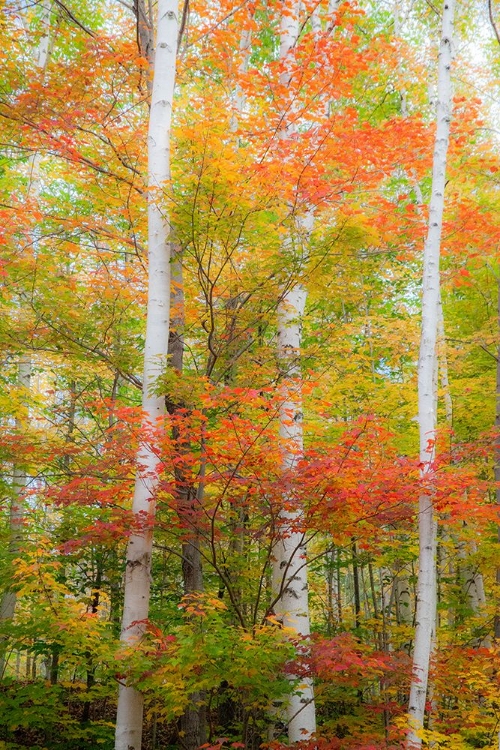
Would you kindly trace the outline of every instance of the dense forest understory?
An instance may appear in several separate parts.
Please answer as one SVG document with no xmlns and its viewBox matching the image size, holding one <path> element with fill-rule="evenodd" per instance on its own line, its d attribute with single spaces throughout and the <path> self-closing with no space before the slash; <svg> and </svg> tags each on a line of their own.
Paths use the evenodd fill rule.
<svg viewBox="0 0 500 750">
<path fill-rule="evenodd" d="M 278 750 L 464 749 L 500 747 L 500 205 L 499 178 L 500 2 L 409 0 L 133 0 L 6 0 L 2 7 L 0 111 L 0 384 L 0 750 L 187 750 L 236 748 Z"/>
</svg>

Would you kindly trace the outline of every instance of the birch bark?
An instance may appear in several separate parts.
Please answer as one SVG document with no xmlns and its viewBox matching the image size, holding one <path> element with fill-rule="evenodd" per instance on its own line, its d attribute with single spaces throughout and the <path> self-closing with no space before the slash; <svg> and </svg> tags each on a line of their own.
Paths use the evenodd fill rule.
<svg viewBox="0 0 500 750">
<path fill-rule="evenodd" d="M 439 288 L 440 283 L 439 266 L 444 202 L 446 165 L 451 115 L 451 73 L 454 0 L 445 0 L 443 7 L 442 29 L 438 68 L 437 124 L 433 160 L 432 185 L 427 234 L 424 251 L 421 341 L 418 368 L 418 400 L 421 476 L 428 486 L 432 480 L 437 420 L 434 392 L 434 377 L 438 328 Z M 410 730 L 408 736 L 408 748 L 420 748 L 423 743 L 418 731 L 423 727 L 436 608 L 436 524 L 433 503 L 432 492 L 423 492 L 419 499 L 419 572 L 418 576 L 415 643 L 409 706 Z"/>
<path fill-rule="evenodd" d="M 165 411 L 164 397 L 156 393 L 156 385 L 158 378 L 164 370 L 168 353 L 170 302 L 170 227 L 162 200 L 163 187 L 170 177 L 170 134 L 175 78 L 178 29 L 178 0 L 159 0 L 157 10 L 156 47 L 154 57 L 154 71 L 148 137 L 148 295 L 144 360 L 142 405 L 144 431 L 149 432 L 154 427 L 160 427 Z M 143 638 L 149 608 L 152 541 L 159 457 L 149 439 L 145 439 L 138 451 L 138 466 L 132 510 L 136 521 L 136 527 L 130 537 L 127 548 L 121 641 L 131 647 Z M 133 685 L 121 684 L 119 689 L 115 741 L 115 750 L 140 750 L 142 742 L 143 696 Z"/>
<path fill-rule="evenodd" d="M 498 506 L 500 503 L 500 438 L 499 434 L 500 424 L 500 274 L 497 278 L 497 333 L 498 337 L 497 352 L 496 383 L 496 402 L 495 425 L 497 432 L 495 442 L 494 465 L 494 477 L 496 485 L 496 501 Z M 488 10 L 490 22 L 496 37 L 498 43 L 500 44 L 500 34 L 495 21 L 492 4 L 492 0 L 488 0 Z M 495 641 L 500 641 L 500 615 L 497 611 L 494 617 L 494 637 Z M 500 566 L 497 566 L 496 575 L 496 585 L 500 586 Z M 498 542 L 500 545 L 500 524 L 497 529 L 497 536 Z M 500 749 L 500 731 L 498 734 L 498 746 Z"/>
<path fill-rule="evenodd" d="M 25 513 L 25 504 L 24 495 L 28 479 L 25 469 L 20 466 L 14 466 L 12 478 L 13 499 L 11 503 L 9 523 L 10 529 L 9 552 L 13 559 L 21 552 L 22 531 Z M 39 18 L 42 33 L 37 47 L 34 52 L 33 58 L 40 75 L 43 79 L 50 55 L 50 26 L 51 4 L 48 0 L 44 0 L 41 4 L 41 12 Z M 28 197 L 36 201 L 40 194 L 40 154 L 36 151 L 29 160 L 29 178 Z M 4 592 L 0 604 L 0 621 L 10 620 L 14 617 L 17 598 L 16 591 L 10 587 Z M 29 356 L 22 356 L 18 365 L 18 385 L 25 393 L 29 391 L 30 385 L 32 364 Z M 24 420 L 16 417 L 16 430 L 21 436 L 25 427 Z M 0 680 L 3 676 L 6 664 L 3 649 L 0 658 Z"/>
<path fill-rule="evenodd" d="M 497 505 L 500 505 L 500 274 L 498 278 L 497 299 L 497 328 L 498 342 L 497 353 L 496 376 L 496 402 L 495 427 L 497 432 L 495 440 L 494 461 L 494 476 L 496 487 L 496 499 Z M 496 642 L 500 641 L 500 615 L 497 611 L 494 618 L 494 638 Z M 500 587 L 500 566 L 497 566 L 496 573 L 496 584 Z M 497 529 L 497 534 L 498 542 L 500 545 L 500 524 Z M 500 732 L 499 734 L 499 749 L 500 747 Z"/>
<path fill-rule="evenodd" d="M 306 290 L 297 284 L 287 295 L 280 305 L 278 313 L 278 355 L 283 377 L 280 413 L 280 437 L 282 441 L 282 465 L 285 476 L 292 477 L 297 464 L 303 455 L 302 400 L 301 385 L 300 358 L 302 320 L 306 299 Z M 302 528 L 302 509 L 297 505 L 291 485 L 285 489 L 284 506 L 279 519 L 279 538 L 274 549 L 273 576 L 273 588 L 278 600 L 275 609 L 285 628 L 291 628 L 299 637 L 307 637 L 310 633 L 307 579 L 307 556 L 305 534 Z M 289 739 L 291 743 L 309 738 L 316 730 L 314 695 L 312 681 L 304 678 L 299 688 L 290 696 L 287 710 Z"/>
<path fill-rule="evenodd" d="M 442 303 L 440 294 L 438 305 L 438 327 L 437 331 L 438 349 L 438 367 L 440 374 L 441 386 L 443 393 L 446 421 L 447 425 L 451 430 L 453 426 L 453 406 L 450 388 L 448 368 L 448 363 L 446 351 L 446 343 Z"/>
<path fill-rule="evenodd" d="M 283 378 L 281 387 L 282 395 L 280 410 L 280 436 L 282 443 L 282 465 L 284 476 L 291 478 L 303 453 L 302 398 L 300 359 L 302 323 L 307 294 L 306 289 L 299 283 L 294 283 L 283 295 L 278 306 L 278 360 Z M 283 506 L 278 522 L 278 538 L 273 551 L 273 594 L 277 599 L 276 610 L 285 628 L 293 629 L 299 637 L 307 637 L 310 633 L 307 580 L 307 553 L 302 521 L 302 511 L 294 497 L 293 486 L 285 488 Z M 303 678 L 300 685 L 290 697 L 286 708 L 287 714 L 289 742 L 293 743 L 310 738 L 316 731 L 315 707 L 312 680 Z M 283 66 L 279 82 L 289 88 L 292 79 L 294 58 L 293 51 L 298 39 L 300 2 L 294 1 L 282 14 L 280 30 L 280 60 Z M 291 108 L 292 120 L 287 116 L 279 138 L 285 139 L 294 133 L 293 104 Z"/>
<path fill-rule="evenodd" d="M 12 491 L 13 495 L 10 506 L 9 527 L 9 556 L 14 566 L 14 560 L 22 550 L 22 537 L 25 514 L 25 492 L 28 478 L 25 470 L 21 465 L 14 466 L 12 481 Z M 14 617 L 17 599 L 16 589 L 9 587 L 3 594 L 0 605 L 0 622 L 10 620 Z M 24 391 L 23 398 L 29 393 L 31 374 L 31 359 L 27 357 L 20 360 L 18 366 L 18 386 Z M 0 679 L 3 677 L 6 665 L 6 659 L 4 649 L 6 640 L 2 637 L 0 644 Z M 26 425 L 23 419 L 17 417 L 15 421 L 17 434 L 22 435 Z"/>
</svg>

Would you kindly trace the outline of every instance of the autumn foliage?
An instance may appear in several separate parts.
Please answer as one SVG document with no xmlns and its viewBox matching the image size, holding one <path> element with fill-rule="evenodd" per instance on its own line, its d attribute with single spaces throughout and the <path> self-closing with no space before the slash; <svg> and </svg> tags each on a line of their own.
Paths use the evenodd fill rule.
<svg viewBox="0 0 500 750">
<path fill-rule="evenodd" d="M 487 102 L 497 82 L 498 51 L 467 52 L 478 21 L 467 8 L 459 24 L 465 50 L 459 51 L 442 269 L 444 334 L 438 345 L 436 380 L 439 425 L 432 485 L 419 476 L 416 392 L 421 261 L 432 158 L 433 126 L 426 82 L 433 77 L 435 20 L 426 5 L 406 3 L 395 27 L 391 8 L 367 2 L 328 3 L 305 0 L 300 4 L 300 33 L 284 85 L 278 28 L 286 3 L 191 0 L 184 9 L 172 137 L 172 178 L 160 191 L 183 273 L 172 274 L 171 345 L 183 341 L 182 369 L 170 355 L 153 390 L 165 397 L 167 415 L 144 428 L 140 405 L 146 291 L 148 62 L 138 47 L 135 15 L 126 3 L 77 2 L 50 5 L 50 60 L 42 71 L 31 54 L 45 33 L 40 3 L 26 9 L 6 3 L 2 23 L 0 127 L 2 145 L 0 215 L 1 476 L 0 749 L 111 747 L 118 681 L 134 684 L 145 696 L 144 748 L 185 748 L 182 719 L 194 706 L 204 722 L 202 749 L 289 747 L 279 708 L 305 678 L 314 678 L 319 736 L 293 746 L 300 750 L 378 750 L 404 747 L 413 637 L 418 548 L 415 533 L 417 499 L 430 491 L 439 515 L 437 636 L 423 745 L 453 750 L 497 747 L 500 695 L 494 625 L 498 615 L 498 429 L 496 379 L 498 339 L 498 149 L 490 128 L 494 111 Z M 297 282 L 309 290 L 300 356 L 305 451 L 291 471 L 283 471 L 279 424 L 284 374 L 276 353 L 278 303 Z M 312 638 L 301 639 L 281 626 L 271 582 L 273 556 L 279 536 L 295 532 L 307 538 Z M 152 592 L 145 638 L 132 649 L 119 642 L 126 544 L 131 533 L 153 529 Z M 139 444 L 149 445 L 159 459 L 156 516 L 131 514 Z M 186 568 L 195 548 L 204 585 L 191 591 Z M 19 363 L 30 361 L 30 387 L 19 380 Z M 295 525 L 283 532 L 282 515 L 297 511 Z M 474 55 L 481 54 L 491 68 L 479 75 Z M 15 615 L 5 616 L 7 598 L 15 599 Z"/>
</svg>

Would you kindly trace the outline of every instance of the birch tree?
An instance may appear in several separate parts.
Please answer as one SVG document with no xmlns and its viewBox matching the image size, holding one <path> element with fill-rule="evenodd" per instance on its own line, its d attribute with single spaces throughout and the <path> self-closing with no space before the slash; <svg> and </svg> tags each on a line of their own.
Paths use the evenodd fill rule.
<svg viewBox="0 0 500 750">
<path fill-rule="evenodd" d="M 22 549 L 22 538 L 25 515 L 25 493 L 28 479 L 25 469 L 20 465 L 16 465 L 13 470 L 12 485 L 12 496 L 9 521 L 10 530 L 9 551 L 10 557 L 13 559 L 19 555 Z M 14 616 L 17 597 L 15 588 L 8 588 L 3 594 L 0 604 L 0 622 L 11 620 Z M 29 357 L 22 357 L 18 364 L 18 386 L 23 392 L 23 400 L 29 392 L 31 375 L 31 361 Z M 16 417 L 16 432 L 21 435 L 26 427 L 25 419 Z M 0 655 L 0 678 L 3 676 L 7 660 L 2 648 Z"/>
<path fill-rule="evenodd" d="M 434 381 L 438 332 L 438 320 L 440 285 L 439 265 L 445 190 L 447 153 L 449 140 L 452 98 L 451 91 L 452 35 L 453 28 L 454 0 L 445 0 L 443 7 L 442 29 L 439 56 L 438 73 L 437 125 L 434 148 L 431 193 L 427 233 L 424 249 L 422 316 L 420 348 L 418 367 L 418 408 L 420 447 L 421 478 L 428 488 L 432 481 L 437 421 Z M 423 726 L 427 691 L 429 668 L 436 614 L 436 522 L 432 495 L 432 491 L 424 491 L 419 498 L 419 567 L 417 591 L 416 626 L 412 679 L 409 704 L 410 728 L 408 743 L 410 747 L 421 747 L 422 741 L 419 731 Z"/>
<path fill-rule="evenodd" d="M 285 509 L 281 512 L 279 522 L 279 539 L 274 549 L 273 574 L 274 591 L 278 597 L 276 608 L 284 627 L 292 629 L 299 637 L 307 637 L 310 633 L 307 579 L 307 555 L 305 533 L 302 527 L 302 513 L 293 496 L 293 490 L 290 486 L 284 496 Z M 297 284 L 286 296 L 279 309 L 278 336 L 278 354 L 284 378 L 282 385 L 282 401 L 280 407 L 280 437 L 283 441 L 282 456 L 282 467 L 286 476 L 291 477 L 303 453 L 303 438 L 300 357 L 302 318 L 306 300 L 306 290 Z M 315 710 L 312 680 L 303 678 L 300 687 L 290 697 L 287 709 L 289 741 L 294 742 L 308 738 L 316 731 Z"/>
<path fill-rule="evenodd" d="M 170 226 L 162 200 L 163 189 L 170 176 L 170 134 L 175 78 L 178 29 L 178 4 L 176 0 L 160 0 L 157 9 L 156 43 L 148 136 L 148 294 L 142 394 L 143 425 L 145 436 L 138 453 L 138 466 L 132 510 L 136 523 L 127 547 L 121 641 L 131 647 L 143 638 L 149 608 L 151 564 L 155 502 L 159 456 L 154 447 L 153 428 L 160 427 L 165 411 L 165 399 L 157 393 L 157 381 L 164 369 L 168 352 L 170 303 Z M 143 696 L 134 686 L 121 683 L 119 690 L 115 742 L 115 750 L 140 750 L 142 740 Z"/>
<path fill-rule="evenodd" d="M 25 502 L 24 495 L 28 479 L 25 468 L 18 465 L 13 468 L 12 487 L 13 496 L 10 509 L 10 532 L 9 551 L 12 557 L 16 557 L 21 550 L 22 532 L 25 515 Z M 50 55 L 50 24 L 51 2 L 42 2 L 39 21 L 42 32 L 37 46 L 34 51 L 33 57 L 39 76 L 43 79 Z M 27 197 L 35 201 L 39 198 L 40 190 L 40 152 L 35 152 L 30 158 L 28 164 L 28 173 L 29 177 Z M 18 365 L 17 383 L 25 398 L 30 387 L 32 364 L 30 356 L 25 355 L 20 358 Z M 4 592 L 0 604 L 0 621 L 11 620 L 14 616 L 17 598 L 16 592 L 12 587 Z M 21 435 L 26 427 L 25 420 L 17 417 L 16 422 L 16 431 Z M 0 679 L 3 675 L 5 666 L 5 657 L 3 652 L 0 656 Z"/>
<path fill-rule="evenodd" d="M 302 399 L 300 359 L 302 322 L 308 292 L 301 283 L 294 282 L 284 292 L 278 306 L 278 360 L 282 375 L 279 431 L 282 442 L 282 468 L 285 476 L 291 478 L 303 453 Z M 279 538 L 274 548 L 273 573 L 273 591 L 277 598 L 276 609 L 284 627 L 294 630 L 299 637 L 307 637 L 310 633 L 307 580 L 307 557 L 305 533 L 302 527 L 302 512 L 293 495 L 293 487 L 285 489 L 284 504 L 278 523 Z M 312 680 L 303 678 L 300 687 L 291 694 L 287 707 L 288 735 L 291 743 L 310 738 L 316 731 L 315 707 Z M 280 60 L 284 66 L 279 80 L 282 85 L 288 87 L 292 79 L 293 50 L 299 36 L 299 18 L 300 2 L 295 2 L 283 11 L 280 29 Z M 279 136 L 284 139 L 293 134 L 294 126 L 293 122 L 284 126 Z"/>
</svg>

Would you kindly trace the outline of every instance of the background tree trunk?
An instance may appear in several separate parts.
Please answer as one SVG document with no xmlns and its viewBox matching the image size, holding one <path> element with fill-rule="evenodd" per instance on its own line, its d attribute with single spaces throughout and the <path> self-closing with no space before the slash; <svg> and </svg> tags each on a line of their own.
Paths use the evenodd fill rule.
<svg viewBox="0 0 500 750">
<path fill-rule="evenodd" d="M 15 466 L 13 470 L 12 486 L 13 494 L 10 509 L 10 532 L 9 551 L 12 559 L 21 552 L 22 530 L 25 512 L 24 503 L 24 495 L 27 482 L 26 470 L 20 466 Z M 49 59 L 50 49 L 50 26 L 51 4 L 48 0 L 44 0 L 40 5 L 41 9 L 40 24 L 43 31 L 34 54 L 34 61 L 43 78 Z M 40 154 L 36 151 L 30 158 L 28 168 L 29 180 L 27 197 L 37 201 L 40 193 Z M 12 587 L 4 592 L 0 605 L 0 621 L 11 620 L 14 616 L 16 604 L 16 591 Z M 25 397 L 30 389 L 32 363 L 30 357 L 26 355 L 20 358 L 18 366 L 18 386 L 25 391 Z M 16 430 L 21 436 L 26 426 L 25 420 L 16 417 Z M 0 680 L 3 676 L 6 664 L 3 648 L 0 652 Z"/>
</svg>

